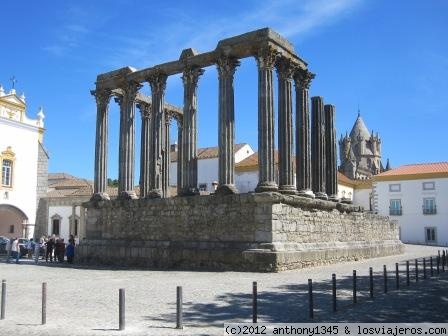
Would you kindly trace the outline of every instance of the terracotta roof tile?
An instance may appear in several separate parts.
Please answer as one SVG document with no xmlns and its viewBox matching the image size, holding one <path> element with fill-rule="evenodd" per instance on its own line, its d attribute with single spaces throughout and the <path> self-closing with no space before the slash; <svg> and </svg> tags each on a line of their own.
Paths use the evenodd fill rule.
<svg viewBox="0 0 448 336">
<path fill-rule="evenodd" d="M 394 169 L 387 171 L 375 176 L 375 179 L 381 179 L 382 177 L 395 176 L 417 175 L 420 174 L 447 174 L 448 177 L 448 162 L 439 162 L 435 163 L 428 163 L 412 164 L 404 165 Z"/>
<path fill-rule="evenodd" d="M 217 158 L 218 156 L 218 147 L 206 147 L 204 148 L 199 148 L 197 151 L 197 155 L 198 159 L 204 159 Z M 178 154 L 177 152 L 170 152 L 170 156 L 171 162 L 177 162 L 177 158 Z M 240 149 L 246 145 L 246 143 L 242 143 L 240 144 L 236 144 L 234 147 L 235 152 L 239 151 Z"/>
</svg>

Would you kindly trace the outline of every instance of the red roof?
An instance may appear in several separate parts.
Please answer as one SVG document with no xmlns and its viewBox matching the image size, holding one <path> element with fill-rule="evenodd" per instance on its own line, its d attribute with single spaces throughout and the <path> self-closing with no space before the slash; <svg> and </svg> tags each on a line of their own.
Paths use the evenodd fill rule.
<svg viewBox="0 0 448 336">
<path fill-rule="evenodd" d="M 394 169 L 385 172 L 375 176 L 374 178 L 378 180 L 386 180 L 392 177 L 399 177 L 404 178 L 409 177 L 418 178 L 420 174 L 422 178 L 427 176 L 425 175 L 430 175 L 433 177 L 448 177 L 448 162 L 439 162 L 435 163 L 428 163 L 412 164 L 404 165 Z"/>
</svg>

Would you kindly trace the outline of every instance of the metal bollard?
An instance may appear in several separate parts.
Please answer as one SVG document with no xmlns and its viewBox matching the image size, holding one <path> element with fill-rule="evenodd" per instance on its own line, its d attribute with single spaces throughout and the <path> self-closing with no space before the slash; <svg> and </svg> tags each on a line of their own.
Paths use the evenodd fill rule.
<svg viewBox="0 0 448 336">
<path fill-rule="evenodd" d="M 369 269 L 369 276 L 370 292 L 370 298 L 373 298 L 374 296 L 373 291 L 374 293 L 374 289 L 373 274 L 373 269 L 371 266 Z"/>
<path fill-rule="evenodd" d="M 44 282 L 42 284 L 42 316 L 41 324 L 44 325 L 46 324 L 46 317 L 47 299 L 47 284 L 48 283 Z"/>
<path fill-rule="evenodd" d="M 337 305 L 336 282 L 336 274 L 332 274 L 332 285 L 333 303 L 333 312 L 336 312 L 337 310 Z"/>
<path fill-rule="evenodd" d="M 427 259 L 423 258 L 423 278 L 426 279 L 427 279 L 426 268 L 426 260 Z"/>
<path fill-rule="evenodd" d="M 353 303 L 356 304 L 357 302 L 357 281 L 356 270 L 353 270 Z"/>
<path fill-rule="evenodd" d="M 433 258 L 431 255 L 430 260 L 430 275 L 432 278 L 434 274 L 433 269 Z"/>
<path fill-rule="evenodd" d="M 183 301 L 182 286 L 177 286 L 176 305 L 176 329 L 183 329 Z"/>
<path fill-rule="evenodd" d="M 395 271 L 396 285 L 396 289 L 398 290 L 400 285 L 399 282 L 400 282 L 399 277 L 399 265 L 397 262 L 395 265 Z"/>
<path fill-rule="evenodd" d="M 125 290 L 124 288 L 120 288 L 119 291 L 119 330 L 125 330 Z"/>
<path fill-rule="evenodd" d="M 436 263 L 436 267 L 437 275 L 441 274 L 440 273 L 440 255 L 438 255 L 437 258 Z"/>
<path fill-rule="evenodd" d="M 309 316 L 312 320 L 314 316 L 313 301 L 313 292 L 312 283 L 312 279 L 308 279 L 308 287 L 309 305 Z"/>
<path fill-rule="evenodd" d="M 5 314 L 6 296 L 6 280 L 2 280 L 2 285 L 1 302 L 1 308 L 0 319 L 3 320 L 5 319 Z"/>
<path fill-rule="evenodd" d="M 252 317 L 253 323 L 257 323 L 257 313 L 258 309 L 257 300 L 257 283 L 255 280 L 253 283 L 253 292 L 252 299 L 253 297 L 252 314 L 253 315 Z"/>
<path fill-rule="evenodd" d="M 383 269 L 384 281 L 384 293 L 387 293 L 388 289 L 387 284 L 388 286 L 387 279 L 387 272 L 386 265 L 383 265 Z"/>
<path fill-rule="evenodd" d="M 418 281 L 418 259 L 415 259 L 415 279 L 417 283 Z"/>
<path fill-rule="evenodd" d="M 409 261 L 406 261 L 406 285 L 409 286 L 410 284 L 410 276 L 409 265 Z"/>
</svg>

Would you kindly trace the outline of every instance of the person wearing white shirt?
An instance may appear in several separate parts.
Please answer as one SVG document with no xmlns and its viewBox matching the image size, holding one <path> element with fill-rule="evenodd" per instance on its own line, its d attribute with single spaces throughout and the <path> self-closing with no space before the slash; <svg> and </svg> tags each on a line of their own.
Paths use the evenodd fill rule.
<svg viewBox="0 0 448 336">
<path fill-rule="evenodd" d="M 19 243 L 18 238 L 15 238 L 13 242 L 12 243 L 11 247 L 12 257 L 16 259 L 16 263 L 18 264 L 19 263 L 20 251 Z"/>
</svg>

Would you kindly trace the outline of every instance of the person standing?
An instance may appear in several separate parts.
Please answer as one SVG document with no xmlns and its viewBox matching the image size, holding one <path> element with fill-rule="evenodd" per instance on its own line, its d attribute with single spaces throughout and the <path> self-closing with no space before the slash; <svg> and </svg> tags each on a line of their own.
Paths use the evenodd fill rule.
<svg viewBox="0 0 448 336">
<path fill-rule="evenodd" d="M 50 262 L 53 262 L 53 250 L 55 245 L 54 240 L 55 239 L 51 238 L 45 243 L 46 249 L 46 255 L 45 253 L 46 262 L 48 262 L 48 257 L 50 257 Z"/>
<path fill-rule="evenodd" d="M 20 248 L 18 238 L 15 238 L 11 245 L 11 247 L 12 257 L 16 259 L 16 264 L 20 263 L 19 262 L 20 254 Z"/>
<path fill-rule="evenodd" d="M 66 249 L 67 263 L 72 264 L 74 259 L 75 251 L 75 244 L 74 239 L 69 239 L 69 243 Z"/>
<path fill-rule="evenodd" d="M 32 237 L 27 243 L 26 247 L 27 251 L 28 259 L 31 259 L 34 251 L 34 242 Z"/>
<path fill-rule="evenodd" d="M 5 248 L 7 252 L 7 257 L 6 262 L 9 263 L 11 255 L 12 239 L 13 238 L 9 238 L 6 244 Z"/>
</svg>

